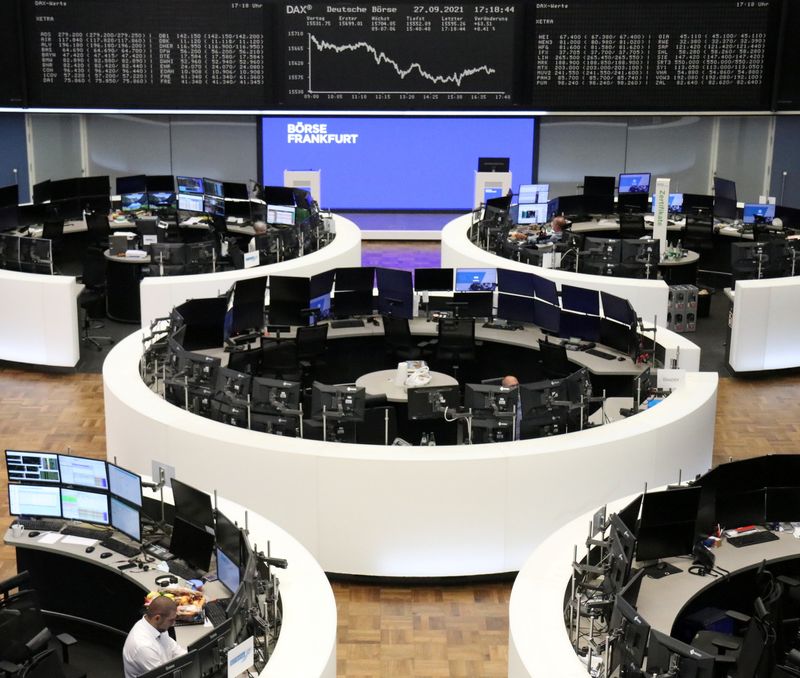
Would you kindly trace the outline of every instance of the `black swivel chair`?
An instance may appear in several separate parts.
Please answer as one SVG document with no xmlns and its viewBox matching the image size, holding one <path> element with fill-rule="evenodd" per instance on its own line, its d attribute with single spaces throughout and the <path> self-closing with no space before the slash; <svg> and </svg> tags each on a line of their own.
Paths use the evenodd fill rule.
<svg viewBox="0 0 800 678">
<path fill-rule="evenodd" d="M 744 625 L 744 633 L 740 637 L 711 631 L 699 631 L 690 643 L 695 647 L 715 657 L 715 668 L 719 667 L 718 675 L 732 675 L 736 678 L 756 678 L 767 653 L 769 627 L 765 620 L 740 614 L 734 611 L 727 611 L 726 615 Z"/>
<path fill-rule="evenodd" d="M 713 252 L 713 218 L 711 214 L 687 214 L 682 243 L 685 248 L 697 252 L 701 255 Z"/>
<path fill-rule="evenodd" d="M 634 239 L 643 237 L 646 233 L 644 217 L 641 215 L 624 213 L 619 215 L 620 233 L 620 238 L 625 239 Z"/>
<path fill-rule="evenodd" d="M 329 325 L 325 323 L 309 327 L 298 327 L 296 334 L 296 349 L 297 359 L 304 377 L 302 381 L 305 383 L 310 378 L 313 382 L 315 371 L 320 367 L 324 366 L 327 349 L 327 338 Z"/>
<path fill-rule="evenodd" d="M 457 378 L 463 362 L 476 361 L 475 322 L 473 318 L 444 318 L 439 321 L 438 328 L 438 341 L 436 347 L 436 359 L 440 369 L 446 370 L 445 366 L 451 367 L 453 375 Z"/>
<path fill-rule="evenodd" d="M 356 425 L 356 443 L 362 444 L 389 445 L 397 436 L 397 427 L 396 412 L 394 406 L 385 406 L 381 407 L 370 407 L 365 409 L 364 420 Z"/>
<path fill-rule="evenodd" d="M 384 331 L 384 346 L 386 355 L 394 361 L 413 360 L 419 359 L 422 355 L 422 350 L 413 339 L 407 319 L 383 315 L 382 320 Z"/>
<path fill-rule="evenodd" d="M 99 212 L 85 214 L 85 219 L 90 240 L 93 244 L 102 249 L 109 248 L 109 238 L 111 231 L 107 213 Z"/>
<path fill-rule="evenodd" d="M 38 654 L 16 675 L 20 678 L 69 678 L 69 674 L 65 671 L 65 667 L 59 658 L 55 650 L 49 649 Z"/>
<path fill-rule="evenodd" d="M 80 342 L 94 346 L 98 351 L 102 351 L 102 343 L 114 344 L 114 340 L 109 336 L 93 335 L 89 333 L 90 329 L 98 329 L 104 327 L 103 323 L 96 323 L 92 325 L 92 319 L 100 319 L 106 317 L 106 264 L 104 254 L 99 248 L 90 246 L 86 252 L 83 263 L 83 274 L 81 278 L 84 288 L 79 295 L 78 302 L 83 314 Z"/>
<path fill-rule="evenodd" d="M 547 377 L 556 379 L 565 377 L 569 375 L 577 369 L 568 359 L 566 348 L 562 345 L 546 340 L 539 339 L 539 357 L 541 366 L 544 373 Z"/>
</svg>

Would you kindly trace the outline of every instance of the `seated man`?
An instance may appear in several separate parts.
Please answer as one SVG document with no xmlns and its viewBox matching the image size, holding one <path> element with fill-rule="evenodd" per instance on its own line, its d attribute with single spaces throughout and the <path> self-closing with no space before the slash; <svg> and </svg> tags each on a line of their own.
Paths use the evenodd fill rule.
<svg viewBox="0 0 800 678">
<path fill-rule="evenodd" d="M 545 244 L 561 242 L 564 229 L 568 226 L 568 222 L 566 218 L 562 216 L 555 216 L 551 221 L 549 225 L 540 232 L 536 240 L 537 244 Z"/>
<path fill-rule="evenodd" d="M 263 235 L 267 233 L 267 227 L 266 223 L 262 220 L 257 220 L 253 223 L 254 235 L 250 240 L 248 247 L 248 252 L 253 252 L 257 250 L 256 240 L 259 235 Z"/>
<path fill-rule="evenodd" d="M 128 635 L 123 648 L 123 661 L 125 678 L 136 678 L 187 652 L 187 651 L 168 635 L 168 630 L 173 627 L 177 616 L 177 604 L 171 597 L 161 595 L 153 599 L 148 606 L 143 617 L 132 628 Z"/>
</svg>

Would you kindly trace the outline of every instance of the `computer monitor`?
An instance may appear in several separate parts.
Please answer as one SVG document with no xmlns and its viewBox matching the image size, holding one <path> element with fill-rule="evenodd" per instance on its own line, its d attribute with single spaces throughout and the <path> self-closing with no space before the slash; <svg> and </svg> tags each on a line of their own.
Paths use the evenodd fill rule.
<svg viewBox="0 0 800 678">
<path fill-rule="evenodd" d="M 511 414 L 518 405 L 519 393 L 517 387 L 508 387 L 483 384 L 465 384 L 464 406 L 474 412 L 481 412 L 493 414 Z"/>
<path fill-rule="evenodd" d="M 185 375 L 186 383 L 195 386 L 200 386 L 213 387 L 216 382 L 216 375 L 221 363 L 221 359 L 206 355 L 181 350 L 178 354 L 178 364 L 179 372 Z"/>
<path fill-rule="evenodd" d="M 699 212 L 704 212 L 708 214 L 712 213 L 714 200 L 712 195 L 683 193 L 683 210 L 684 214 L 696 214 Z"/>
<path fill-rule="evenodd" d="M 334 316 L 343 317 L 372 315 L 374 308 L 372 290 L 367 291 L 337 291 L 333 298 L 332 304 Z"/>
<path fill-rule="evenodd" d="M 175 176 L 178 192 L 180 194 L 189 194 L 202 195 L 205 193 L 203 179 L 197 177 Z"/>
<path fill-rule="evenodd" d="M 298 411 L 300 403 L 300 382 L 295 382 L 259 377 L 253 377 L 252 385 L 251 408 L 255 411 L 268 414 L 279 415 L 286 411 Z"/>
<path fill-rule="evenodd" d="M 185 245 L 182 243 L 154 243 L 150 246 L 151 250 L 151 262 L 155 265 L 183 266 L 186 262 L 186 256 Z"/>
<path fill-rule="evenodd" d="M 538 300 L 541 300 L 553 305 L 558 306 L 559 304 L 559 299 L 558 290 L 555 282 L 547 278 L 533 274 L 534 276 L 533 282 L 535 295 Z"/>
<path fill-rule="evenodd" d="M 374 267 L 349 267 L 345 268 L 337 268 L 335 276 L 335 289 L 337 293 L 341 291 L 367 291 L 372 292 L 374 286 L 375 276 L 375 271 Z"/>
<path fill-rule="evenodd" d="M 750 224 L 758 223 L 759 224 L 771 224 L 775 216 L 775 205 L 769 204 L 763 204 L 745 203 L 743 210 L 743 223 Z"/>
<path fill-rule="evenodd" d="M 148 195 L 144 192 L 139 193 L 127 193 L 121 195 L 121 210 L 124 212 L 131 212 L 148 209 Z"/>
<path fill-rule="evenodd" d="M 283 205 L 267 204 L 266 209 L 266 222 L 267 224 L 294 226 L 295 222 L 296 215 L 294 206 Z"/>
<path fill-rule="evenodd" d="M 600 340 L 600 325 L 602 319 L 596 316 L 572 312 L 562 309 L 560 316 L 558 335 L 563 338 L 576 338 L 595 342 Z"/>
<path fill-rule="evenodd" d="M 478 157 L 478 172 L 508 172 L 510 169 L 510 158 L 506 157 Z"/>
<path fill-rule="evenodd" d="M 187 646 L 187 651 L 196 655 L 198 676 L 202 678 L 209 676 L 223 676 L 223 669 L 227 669 L 227 652 L 235 644 L 232 638 L 232 630 L 233 620 L 228 619 L 216 626 L 198 640 Z"/>
<path fill-rule="evenodd" d="M 800 521 L 800 487 L 770 487 L 766 488 L 765 515 L 765 521 L 769 523 L 780 522 L 795 522 Z"/>
<path fill-rule="evenodd" d="M 249 200 L 249 195 L 246 183 L 230 182 L 223 182 L 223 194 L 226 199 L 243 200 Z"/>
<path fill-rule="evenodd" d="M 670 193 L 668 200 L 668 212 L 671 214 L 681 214 L 683 211 L 683 197 L 684 197 L 682 193 Z"/>
<path fill-rule="evenodd" d="M 720 218 L 731 219 L 735 219 L 737 215 L 737 204 L 736 185 L 734 181 L 715 176 L 713 180 L 714 192 L 714 216 Z"/>
<path fill-rule="evenodd" d="M 569 399 L 561 379 L 554 379 L 522 384 L 519 387 L 519 393 L 523 419 L 528 418 L 534 418 L 543 414 L 547 411 L 562 410 L 567 406 L 555 404 L 559 402 L 564 403 Z"/>
<path fill-rule="evenodd" d="M 534 224 L 542 224 L 548 221 L 547 217 L 548 207 L 546 203 L 544 204 L 522 204 L 518 205 L 516 222 L 523 225 Z"/>
<path fill-rule="evenodd" d="M 496 317 L 502 319 L 513 322 L 535 323 L 535 298 L 502 293 L 498 293 L 498 303 Z"/>
<path fill-rule="evenodd" d="M 100 490 L 107 491 L 109 486 L 107 469 L 105 461 L 91 458 L 77 457 L 60 454 L 58 456 L 59 470 L 62 484 L 73 486 L 87 487 Z"/>
<path fill-rule="evenodd" d="M 176 516 L 199 526 L 213 527 L 214 522 L 212 502 L 210 495 L 172 477 L 171 484 Z"/>
<path fill-rule="evenodd" d="M 183 560 L 193 568 L 205 572 L 210 569 L 212 555 L 214 548 L 214 533 L 205 528 L 194 524 L 176 515 L 174 521 L 170 543 L 169 551 L 178 558 Z"/>
<path fill-rule="evenodd" d="M 523 184 L 519 186 L 518 199 L 518 205 L 547 204 L 549 200 L 549 194 L 550 184 Z"/>
<path fill-rule="evenodd" d="M 497 289 L 501 292 L 532 297 L 535 295 L 535 283 L 537 276 L 534 274 L 515 270 L 499 268 L 497 271 Z"/>
<path fill-rule="evenodd" d="M 459 317 L 470 318 L 491 318 L 493 309 L 493 292 L 487 291 L 483 292 L 455 292 L 451 302 L 445 301 L 445 307 L 451 306 Z"/>
<path fill-rule="evenodd" d="M 325 294 L 329 294 L 332 291 L 335 277 L 335 270 L 329 270 L 311 276 L 309 280 L 309 294 L 311 298 L 317 297 Z"/>
<path fill-rule="evenodd" d="M 354 384 L 347 384 L 327 385 L 315 380 L 312 385 L 312 416 L 319 417 L 324 413 L 326 417 L 334 419 L 356 421 L 363 421 L 366 399 L 366 393 L 364 387 L 358 387 Z"/>
<path fill-rule="evenodd" d="M 9 483 L 8 489 L 9 495 L 9 513 L 14 516 L 62 518 L 60 495 L 60 488 L 56 486 L 19 484 Z"/>
<path fill-rule="evenodd" d="M 29 482 L 60 483 L 60 476 L 58 464 L 58 457 L 57 453 L 27 451 L 5 450 L 7 476 L 9 482 L 18 482 L 22 483 Z"/>
<path fill-rule="evenodd" d="M 603 314 L 605 317 L 627 325 L 631 325 L 636 323 L 636 313 L 628 300 L 602 291 L 600 294 L 603 308 Z"/>
<path fill-rule="evenodd" d="M 223 182 L 218 180 L 206 178 L 204 176 L 203 181 L 204 193 L 207 195 L 219 198 L 225 198 L 226 196 L 224 190 Z"/>
<path fill-rule="evenodd" d="M 622 241 L 618 239 L 603 238 L 587 236 L 584 241 L 585 253 L 585 257 L 614 264 L 621 262 Z"/>
<path fill-rule="evenodd" d="M 651 173 L 626 173 L 619 175 L 619 187 L 618 191 L 620 194 L 631 193 L 642 193 L 649 195 Z"/>
<path fill-rule="evenodd" d="M 147 195 L 147 203 L 150 209 L 164 210 L 176 207 L 176 194 L 173 192 L 168 192 L 149 192 Z"/>
<path fill-rule="evenodd" d="M 229 519 L 224 513 L 218 510 L 216 514 L 215 533 L 215 543 L 216 547 L 222 549 L 238 566 L 241 561 L 240 546 L 240 530 L 233 520 Z"/>
<path fill-rule="evenodd" d="M 251 375 L 228 368 L 220 368 L 217 374 L 216 389 L 216 393 L 224 397 L 242 401 L 246 401 L 250 392 Z"/>
<path fill-rule="evenodd" d="M 611 617 L 613 625 L 608 628 L 616 630 L 621 628 L 622 633 L 615 639 L 609 668 L 612 672 L 619 667 L 624 667 L 621 675 L 631 675 L 631 671 L 638 671 L 642 666 L 647 650 L 647 643 L 650 632 L 650 626 L 638 612 L 635 607 L 627 602 L 621 595 L 617 593 Z"/>
<path fill-rule="evenodd" d="M 309 318 L 309 324 L 315 324 L 320 321 L 327 320 L 331 317 L 332 311 L 332 303 L 330 291 L 316 296 L 311 296 L 308 307 L 317 311 L 317 315 Z"/>
<path fill-rule="evenodd" d="M 419 420 L 440 419 L 444 417 L 445 409 L 455 409 L 460 403 L 460 389 L 458 385 L 450 386 L 431 386 L 411 388 L 407 388 L 408 404 L 408 418 L 415 421 Z"/>
<path fill-rule="evenodd" d="M 650 561 L 675 556 L 691 554 L 697 535 L 696 527 L 701 487 L 687 487 L 677 489 L 645 493 L 642 503 L 641 519 L 638 531 L 637 556 L 638 561 Z"/>
<path fill-rule="evenodd" d="M 599 295 L 597 290 L 588 289 L 565 284 L 563 284 L 561 290 L 561 304 L 563 309 L 599 316 Z"/>
<path fill-rule="evenodd" d="M 765 522 L 765 504 L 766 492 L 765 487 L 741 490 L 736 490 L 718 486 L 716 492 L 714 517 L 716 522 L 726 528 L 733 528 L 755 524 L 761 524 Z"/>
<path fill-rule="evenodd" d="M 201 678 L 196 652 L 187 652 L 187 653 L 169 661 L 161 666 L 140 675 L 139 678 Z"/>
<path fill-rule="evenodd" d="M 414 272 L 414 287 L 415 291 L 452 291 L 454 270 L 451 268 L 417 268 Z"/>
<path fill-rule="evenodd" d="M 202 213 L 204 212 L 204 196 L 197 194 L 189 194 L 179 193 L 177 199 L 177 206 L 179 210 L 187 212 Z"/>
<path fill-rule="evenodd" d="M 270 324 L 279 325 L 307 325 L 307 316 L 302 311 L 308 307 L 310 295 L 310 282 L 308 278 L 302 277 L 278 276 L 272 275 L 269 279 L 269 303 L 268 318 Z"/>
<path fill-rule="evenodd" d="M 534 304 L 534 323 L 544 331 L 555 334 L 559 333 L 560 327 L 561 311 L 560 307 L 543 301 L 539 299 L 535 299 Z"/>
<path fill-rule="evenodd" d="M 17 184 L 11 184 L 11 185 L 0 187 L 0 208 L 17 207 L 19 203 L 19 193 Z"/>
<path fill-rule="evenodd" d="M 233 594 L 238 588 L 240 583 L 240 566 L 220 548 L 218 546 L 215 550 L 218 580 Z"/>
<path fill-rule="evenodd" d="M 147 192 L 168 192 L 173 193 L 175 190 L 175 181 L 172 175 L 147 175 L 145 179 L 145 184 Z"/>
<path fill-rule="evenodd" d="M 645 402 L 649 396 L 650 391 L 653 385 L 653 377 L 649 366 L 632 379 L 632 396 L 634 400 L 634 409 L 638 408 L 641 404 Z"/>
<path fill-rule="evenodd" d="M 670 674 L 695 678 L 713 678 L 715 658 L 709 654 L 669 636 L 655 629 L 651 629 L 647 651 L 647 674 L 663 675 Z"/>
<path fill-rule="evenodd" d="M 623 508 L 616 513 L 628 529 L 635 535 L 638 533 L 638 519 L 643 498 L 643 494 L 639 494 L 636 498 Z"/>
<path fill-rule="evenodd" d="M 639 337 L 634 326 L 627 325 L 613 321 L 607 318 L 601 318 L 599 324 L 599 342 L 624 354 L 634 357 L 639 345 Z"/>
<path fill-rule="evenodd" d="M 413 318 L 413 291 L 412 276 L 411 271 L 383 268 L 376 268 L 376 279 L 378 291 L 377 309 L 379 313 L 407 319 Z"/>
<path fill-rule="evenodd" d="M 128 193 L 141 193 L 147 191 L 146 176 L 142 174 L 123 177 L 117 177 L 115 182 L 116 194 L 120 195 Z"/>
<path fill-rule="evenodd" d="M 621 214 L 628 213 L 643 214 L 650 211 L 649 197 L 649 193 L 630 192 L 626 193 L 619 193 L 617 201 L 617 212 Z"/>
<path fill-rule="evenodd" d="M 203 211 L 207 214 L 213 216 L 218 216 L 225 217 L 225 199 L 211 195 L 204 195 L 203 200 Z"/>
<path fill-rule="evenodd" d="M 277 186 L 263 186 L 261 190 L 261 197 L 264 202 L 268 204 L 292 206 L 295 205 L 295 196 L 294 191 L 291 187 Z"/>
<path fill-rule="evenodd" d="M 108 525 L 110 521 L 109 508 L 109 496 L 105 493 L 95 492 L 66 487 L 61 487 L 61 515 L 66 519 L 98 524 Z"/>
<path fill-rule="evenodd" d="M 631 238 L 622 240 L 622 245 L 621 260 L 623 264 L 630 265 L 640 265 L 645 266 L 649 263 L 651 267 L 651 276 L 655 276 L 656 268 L 660 259 L 660 249 L 659 242 L 653 238 L 641 239 Z"/>
<path fill-rule="evenodd" d="M 54 201 L 69 200 L 78 197 L 79 193 L 78 182 L 78 178 L 69 178 L 58 180 L 51 180 L 50 185 L 50 200 Z"/>
<path fill-rule="evenodd" d="M 455 292 L 476 291 L 494 291 L 497 286 L 497 269 L 493 268 L 457 268 L 455 272 Z"/>
<path fill-rule="evenodd" d="M 615 177 L 611 176 L 584 176 L 583 183 L 583 196 L 609 196 L 613 197 L 615 185 Z"/>
<path fill-rule="evenodd" d="M 129 505 L 113 496 L 109 497 L 111 524 L 114 529 L 126 535 L 136 542 L 141 542 L 141 518 L 139 509 Z"/>
<path fill-rule="evenodd" d="M 142 486 L 141 477 L 137 474 L 109 462 L 107 462 L 108 471 L 109 489 L 111 494 L 130 503 L 140 507 L 142 506 Z"/>
</svg>

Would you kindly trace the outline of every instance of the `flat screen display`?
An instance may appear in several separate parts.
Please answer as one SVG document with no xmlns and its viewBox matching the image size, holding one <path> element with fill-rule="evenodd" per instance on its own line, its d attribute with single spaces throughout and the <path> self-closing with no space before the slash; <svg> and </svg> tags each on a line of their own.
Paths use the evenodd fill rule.
<svg viewBox="0 0 800 678">
<path fill-rule="evenodd" d="M 185 193 L 201 195 L 205 193 L 203 179 L 198 177 L 177 176 L 176 179 L 178 193 L 183 194 Z"/>
<path fill-rule="evenodd" d="M 111 512 L 111 524 L 113 528 L 128 536 L 135 541 L 141 542 L 141 521 L 139 509 L 130 506 L 112 496 L 109 500 Z"/>
<path fill-rule="evenodd" d="M 619 193 L 644 193 L 649 194 L 651 173 L 641 173 L 637 174 L 619 174 Z"/>
<path fill-rule="evenodd" d="M 599 293 L 595 290 L 588 289 L 564 284 L 561 289 L 561 303 L 563 309 L 599 316 Z"/>
<path fill-rule="evenodd" d="M 108 479 L 106 462 L 101 460 L 63 455 L 58 455 L 59 468 L 61 477 L 61 482 L 66 485 L 73 485 L 93 488 L 101 490 L 108 490 Z"/>
<path fill-rule="evenodd" d="M 497 270 L 493 268 L 457 268 L 455 274 L 455 292 L 480 291 L 484 292 L 496 290 L 497 285 Z"/>
<path fill-rule="evenodd" d="M 541 204 L 546 204 L 549 199 L 549 184 L 523 184 L 519 186 L 518 201 L 518 205 Z"/>
<path fill-rule="evenodd" d="M 414 289 L 417 291 L 453 291 L 453 268 L 422 268 L 414 271 Z"/>
<path fill-rule="evenodd" d="M 17 516 L 46 517 L 61 517 L 60 487 L 51 486 L 14 484 L 9 484 L 9 514 Z"/>
<path fill-rule="evenodd" d="M 84 522 L 108 525 L 110 521 L 109 510 L 109 499 L 107 494 L 103 493 L 87 491 L 71 488 L 61 487 L 61 511 L 64 518 Z"/>
<path fill-rule="evenodd" d="M 177 204 L 179 210 L 191 212 L 204 212 L 204 198 L 202 195 L 186 194 L 179 194 Z"/>
<path fill-rule="evenodd" d="M 517 210 L 517 224 L 542 224 L 547 222 L 548 205 L 546 204 L 519 204 Z"/>
<path fill-rule="evenodd" d="M 5 450 L 7 475 L 10 482 L 35 482 L 60 483 L 60 476 L 58 464 L 58 455 L 54 453 Z"/>
<path fill-rule="evenodd" d="M 534 323 L 535 319 L 535 301 L 532 297 L 516 296 L 518 295 L 499 293 L 498 298 L 497 317 L 503 319 L 514 322 Z"/>
<path fill-rule="evenodd" d="M 527 183 L 532 181 L 535 120 L 531 117 L 508 118 L 496 117 L 477 118 L 351 117 L 293 117 L 263 117 L 261 124 L 262 162 L 262 184 L 282 184 L 284 169 L 313 167 L 321 170 L 324 181 L 325 204 L 333 209 L 423 210 L 427 209 L 472 210 L 474 198 L 474 170 L 477 157 L 491 155 L 508 156 L 514 182 Z"/>
<path fill-rule="evenodd" d="M 743 222 L 747 224 L 760 223 L 771 224 L 775 216 L 775 205 L 767 204 L 757 204 L 745 203 L 743 210 Z"/>
<path fill-rule="evenodd" d="M 108 470 L 109 488 L 111 493 L 124 500 L 140 507 L 142 506 L 142 493 L 141 476 L 111 463 L 107 463 Z"/>
<path fill-rule="evenodd" d="M 218 579 L 231 593 L 235 593 L 239 586 L 240 580 L 240 570 L 239 565 L 226 555 L 222 549 L 216 547 L 216 555 L 217 575 Z"/>
<path fill-rule="evenodd" d="M 535 294 L 535 283 L 536 275 L 527 272 L 501 268 L 497 269 L 498 285 L 499 291 L 507 293 L 533 297 Z"/>
</svg>

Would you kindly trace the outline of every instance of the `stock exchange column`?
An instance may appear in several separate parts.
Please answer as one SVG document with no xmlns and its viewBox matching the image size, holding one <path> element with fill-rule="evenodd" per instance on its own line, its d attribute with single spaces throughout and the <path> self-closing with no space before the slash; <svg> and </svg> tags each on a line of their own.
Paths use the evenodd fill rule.
<svg viewBox="0 0 800 678">
<path fill-rule="evenodd" d="M 280 66 L 281 103 L 291 107 L 374 108 L 509 108 L 518 102 L 517 84 L 520 61 L 516 57 L 522 23 L 520 5 L 500 2 L 491 5 L 471 4 L 367 4 L 349 3 L 287 5 L 280 10 L 283 14 L 279 32 L 283 43 L 278 51 L 285 60 Z"/>
<path fill-rule="evenodd" d="M 688 111 L 697 110 L 762 110 L 769 109 L 778 29 L 779 1 L 708 0 L 703 2 L 616 0 L 597 2 L 593 0 L 564 0 L 560 2 L 537 2 L 535 12 L 535 37 L 529 48 L 528 89 L 532 106 L 550 110 Z"/>
<path fill-rule="evenodd" d="M 24 0 L 23 11 L 29 79 L 29 103 L 33 106 L 55 106 L 89 108 L 178 109 L 259 109 L 265 107 L 268 88 L 267 40 L 268 16 L 264 4 L 221 0 L 138 0 L 134 2 L 111 2 L 107 0 Z"/>
</svg>

